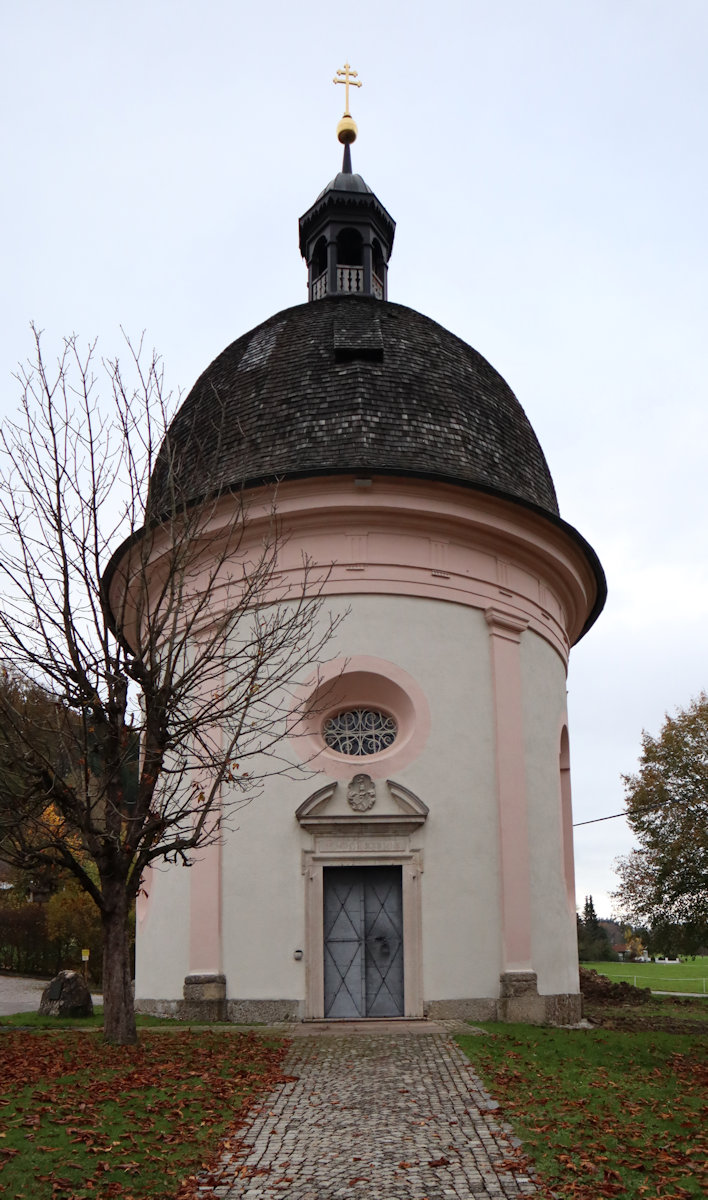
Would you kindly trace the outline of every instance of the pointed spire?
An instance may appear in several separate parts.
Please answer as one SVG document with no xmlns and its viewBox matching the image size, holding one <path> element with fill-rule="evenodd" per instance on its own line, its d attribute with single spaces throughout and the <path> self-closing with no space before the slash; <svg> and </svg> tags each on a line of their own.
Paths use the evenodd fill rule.
<svg viewBox="0 0 708 1200">
<path fill-rule="evenodd" d="M 345 143 L 344 148 L 343 156 L 342 173 L 347 174 L 352 174 L 352 167 L 350 143 Z"/>
</svg>

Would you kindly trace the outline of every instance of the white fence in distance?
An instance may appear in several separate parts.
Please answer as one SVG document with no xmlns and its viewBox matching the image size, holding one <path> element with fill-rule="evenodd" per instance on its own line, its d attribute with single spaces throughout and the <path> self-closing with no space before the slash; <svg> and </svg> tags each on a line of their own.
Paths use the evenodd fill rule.
<svg viewBox="0 0 708 1200">
<path fill-rule="evenodd" d="M 663 978 L 667 985 L 675 984 L 681 982 L 691 983 L 700 985 L 699 987 L 684 989 L 668 986 L 664 989 L 657 985 L 662 981 L 662 977 L 652 976 L 650 983 L 643 975 L 614 972 L 606 977 L 612 980 L 632 980 L 633 986 L 648 987 L 653 991 L 685 991 L 697 994 L 708 994 L 705 977 L 689 977 L 667 976 Z"/>
</svg>

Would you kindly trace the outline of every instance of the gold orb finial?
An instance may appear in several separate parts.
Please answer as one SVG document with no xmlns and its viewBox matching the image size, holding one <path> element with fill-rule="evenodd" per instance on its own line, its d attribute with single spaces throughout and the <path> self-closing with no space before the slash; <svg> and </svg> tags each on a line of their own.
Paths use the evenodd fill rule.
<svg viewBox="0 0 708 1200">
<path fill-rule="evenodd" d="M 345 145 L 352 144 L 356 139 L 358 131 L 356 124 L 349 114 L 345 114 L 340 120 L 337 126 L 337 135 L 339 142 Z"/>
<path fill-rule="evenodd" d="M 345 84 L 345 111 L 337 127 L 337 137 L 342 144 L 349 145 L 355 141 L 358 133 L 357 126 L 351 116 L 349 109 L 349 86 L 361 87 L 362 83 L 358 79 L 358 72 L 352 69 L 347 61 L 342 69 L 338 69 L 333 80 L 334 84 Z"/>
</svg>

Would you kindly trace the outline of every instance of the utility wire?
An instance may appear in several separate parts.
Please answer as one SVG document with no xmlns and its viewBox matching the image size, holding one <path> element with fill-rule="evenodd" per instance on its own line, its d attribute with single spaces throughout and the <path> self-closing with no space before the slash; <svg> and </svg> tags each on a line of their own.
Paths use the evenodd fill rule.
<svg viewBox="0 0 708 1200">
<path fill-rule="evenodd" d="M 573 827 L 577 827 L 589 824 L 627 816 L 627 812 L 622 812 L 617 814 L 613 814 L 609 816 L 598 818 L 576 823 L 574 823 Z"/>
</svg>

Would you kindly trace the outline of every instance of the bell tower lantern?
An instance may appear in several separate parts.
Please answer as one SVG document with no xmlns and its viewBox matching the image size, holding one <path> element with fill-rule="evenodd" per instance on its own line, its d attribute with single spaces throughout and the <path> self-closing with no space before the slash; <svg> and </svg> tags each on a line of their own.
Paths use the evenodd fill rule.
<svg viewBox="0 0 708 1200">
<path fill-rule="evenodd" d="M 337 127 L 338 140 L 344 145 L 342 169 L 320 194 L 315 202 L 299 220 L 300 250 L 308 265 L 308 297 L 311 302 L 330 295 L 369 295 L 381 300 L 387 300 L 387 270 L 394 239 L 395 223 L 361 176 L 352 172 L 351 147 L 357 136 L 357 127 L 349 111 L 349 86 L 361 87 L 356 72 L 347 65 L 338 71 L 333 82 L 345 84 L 345 111 Z"/>
</svg>

